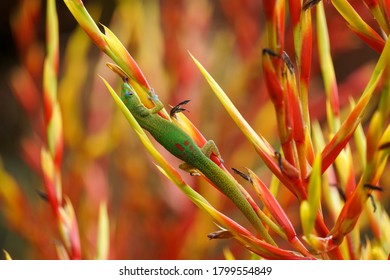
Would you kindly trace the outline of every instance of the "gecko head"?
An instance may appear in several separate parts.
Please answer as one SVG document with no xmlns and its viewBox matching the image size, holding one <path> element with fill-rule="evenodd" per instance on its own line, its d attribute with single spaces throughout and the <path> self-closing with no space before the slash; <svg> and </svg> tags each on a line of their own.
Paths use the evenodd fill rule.
<svg viewBox="0 0 390 280">
<path fill-rule="evenodd" d="M 135 106 L 139 106 L 139 105 L 141 102 L 135 91 L 131 85 L 126 82 L 125 82 L 122 84 L 121 97 L 122 100 L 128 108 Z"/>
<path fill-rule="evenodd" d="M 133 89 L 131 85 L 126 82 L 122 84 L 122 98 L 128 98 L 134 95 L 135 95 L 134 89 Z"/>
</svg>

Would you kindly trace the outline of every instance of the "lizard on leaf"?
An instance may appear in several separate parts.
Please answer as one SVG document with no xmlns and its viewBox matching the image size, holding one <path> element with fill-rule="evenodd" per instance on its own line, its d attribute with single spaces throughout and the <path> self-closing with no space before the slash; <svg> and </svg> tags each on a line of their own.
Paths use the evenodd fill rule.
<svg viewBox="0 0 390 280">
<path fill-rule="evenodd" d="M 121 91 L 121 99 L 131 113 L 142 128 L 146 130 L 168 151 L 173 155 L 184 162 L 179 167 L 184 170 L 193 174 L 200 172 L 206 177 L 223 193 L 236 205 L 260 234 L 263 239 L 272 244 L 275 244 L 259 218 L 255 211 L 239 188 L 238 183 L 227 174 L 210 159 L 212 152 L 220 158 L 220 154 L 214 142 L 210 140 L 201 148 L 197 145 L 191 137 L 178 126 L 172 122 L 159 116 L 158 112 L 164 108 L 162 103 L 153 91 L 149 92 L 149 97 L 153 102 L 155 106 L 152 108 L 145 107 L 142 103 L 132 87 L 127 81 L 125 76 Z"/>
</svg>

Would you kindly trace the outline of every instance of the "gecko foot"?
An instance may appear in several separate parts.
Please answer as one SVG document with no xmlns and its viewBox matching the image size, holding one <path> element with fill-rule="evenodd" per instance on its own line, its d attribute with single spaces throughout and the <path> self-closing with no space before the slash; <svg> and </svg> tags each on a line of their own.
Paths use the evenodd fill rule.
<svg viewBox="0 0 390 280">
<path fill-rule="evenodd" d="M 200 174 L 198 170 L 191 165 L 185 162 L 183 162 L 183 163 L 179 165 L 179 168 L 187 172 L 192 176 L 200 176 Z"/>
<path fill-rule="evenodd" d="M 216 155 L 222 164 L 224 161 L 222 158 L 220 153 L 214 141 L 212 140 L 208 140 L 205 145 L 201 148 L 202 152 L 208 157 L 210 157 L 213 152 Z"/>
<path fill-rule="evenodd" d="M 159 101 L 158 96 L 155 92 L 153 88 L 151 88 L 148 93 L 149 97 L 150 100 L 155 101 L 153 102 Z"/>
</svg>

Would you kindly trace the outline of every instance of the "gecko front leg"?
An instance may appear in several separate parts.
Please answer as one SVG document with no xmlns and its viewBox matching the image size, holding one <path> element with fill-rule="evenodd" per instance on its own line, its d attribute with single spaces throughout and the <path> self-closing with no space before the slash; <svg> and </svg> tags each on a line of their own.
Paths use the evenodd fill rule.
<svg viewBox="0 0 390 280">
<path fill-rule="evenodd" d="M 164 108 L 164 107 L 163 103 L 159 100 L 158 96 L 155 92 L 153 88 L 151 88 L 148 93 L 149 97 L 149 99 L 153 102 L 155 106 L 153 108 L 149 109 L 150 113 L 153 114 L 157 113 Z"/>
<path fill-rule="evenodd" d="M 215 154 L 221 162 L 222 164 L 223 162 L 223 160 L 219 151 L 214 141 L 212 140 L 208 140 L 205 145 L 201 148 L 202 153 L 208 158 L 210 158 L 211 154 Z M 185 162 L 181 164 L 180 163 L 179 168 L 189 173 L 193 176 L 198 176 L 200 175 L 198 169 L 191 165 L 191 164 Z"/>
</svg>

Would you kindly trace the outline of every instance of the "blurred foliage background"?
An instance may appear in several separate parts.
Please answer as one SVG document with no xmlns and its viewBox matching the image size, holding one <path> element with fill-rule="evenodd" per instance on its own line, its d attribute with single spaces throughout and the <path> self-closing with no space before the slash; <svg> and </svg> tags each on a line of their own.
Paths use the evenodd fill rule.
<svg viewBox="0 0 390 280">
<path fill-rule="evenodd" d="M 207 234 L 217 229 L 212 220 L 201 212 L 173 185 L 159 173 L 111 99 L 98 74 L 119 85 L 117 77 L 106 68 L 107 57 L 101 54 L 79 27 L 62 1 L 57 1 L 60 33 L 60 53 L 59 98 L 63 116 L 65 148 L 62 175 L 63 192 L 70 198 L 74 207 L 79 228 L 83 258 L 93 258 L 96 253 L 97 225 L 100 202 L 107 202 L 110 225 L 109 259 L 223 259 L 223 249 L 228 246 L 237 258 L 248 258 L 250 253 L 230 240 L 208 240 Z M 111 1 L 83 1 L 96 21 L 108 26 L 126 46 L 165 105 L 175 105 L 184 99 L 190 99 L 187 116 L 208 139 L 213 139 L 217 144 L 227 167 L 248 167 L 255 171 L 261 179 L 268 183 L 271 175 L 213 95 L 188 54 L 187 49 L 196 56 L 225 90 L 247 121 L 275 147 L 279 147 L 273 107 L 264 84 L 261 65 L 264 34 L 264 16 L 260 0 L 172 0 L 150 1 L 123 0 Z M 43 184 L 39 161 L 40 146 L 45 145 L 45 133 L 42 127 L 42 68 L 45 51 L 45 0 L 20 0 L 1 2 L 0 86 L 0 151 L 3 168 L 17 181 L 7 203 L 0 199 L 0 246 L 16 259 L 56 259 L 55 245 L 58 234 L 48 204 L 37 194 Z M 331 6 L 325 3 L 333 57 L 339 86 L 341 108 L 349 108 L 349 100 L 362 92 L 378 55 L 348 30 L 345 23 Z M 310 83 L 310 110 L 312 119 L 325 120 L 325 96 L 316 52 L 313 52 L 312 71 Z M 222 195 L 203 181 L 182 173 L 187 182 L 205 196 L 216 207 L 245 224 L 244 220 Z M 292 202 L 295 198 L 287 191 L 281 188 L 278 198 L 292 221 L 299 220 L 299 209 Z M 286 26 L 286 52 L 294 58 L 293 36 L 287 19 Z M 368 23 L 372 21 L 362 1 L 350 1 Z M 385 189 L 380 200 L 389 208 L 389 191 Z M 384 176 L 381 184 L 388 185 L 390 177 Z"/>
</svg>

